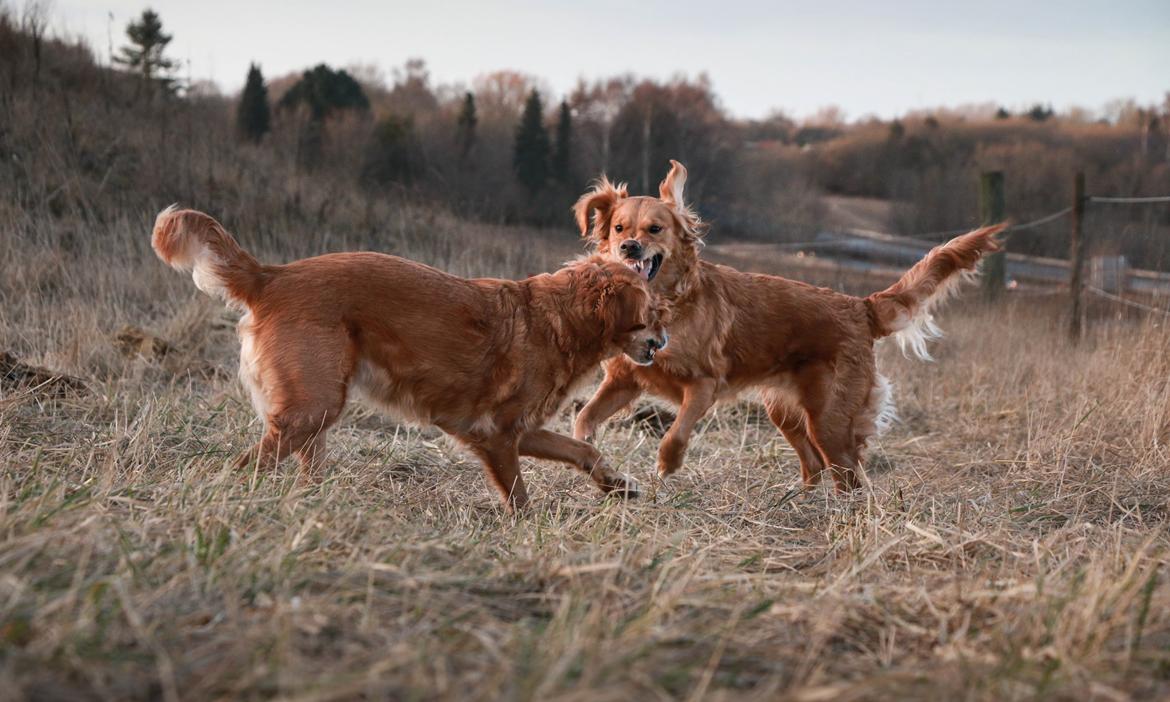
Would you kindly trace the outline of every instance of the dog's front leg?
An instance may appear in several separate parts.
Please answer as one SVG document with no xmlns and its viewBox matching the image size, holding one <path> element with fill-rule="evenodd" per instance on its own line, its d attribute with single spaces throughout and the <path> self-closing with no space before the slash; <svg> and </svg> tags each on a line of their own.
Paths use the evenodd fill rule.
<svg viewBox="0 0 1170 702">
<path fill-rule="evenodd" d="M 602 455 L 592 445 L 543 429 L 529 431 L 522 436 L 519 445 L 521 455 L 566 463 L 587 474 L 604 493 L 617 493 L 623 497 L 636 497 L 639 493 L 632 481 L 612 469 Z"/>
<path fill-rule="evenodd" d="M 714 403 L 716 394 L 716 383 L 714 379 L 700 379 L 686 386 L 683 392 L 683 397 L 678 416 L 664 437 L 659 447 L 658 470 L 660 477 L 665 478 L 674 473 L 681 467 L 686 449 L 695 426 Z"/>
<path fill-rule="evenodd" d="M 598 427 L 616 413 L 630 404 L 642 393 L 632 373 L 624 369 L 617 369 L 608 366 L 606 376 L 598 390 L 578 415 L 574 425 L 573 438 L 582 441 L 592 441 Z"/>
</svg>

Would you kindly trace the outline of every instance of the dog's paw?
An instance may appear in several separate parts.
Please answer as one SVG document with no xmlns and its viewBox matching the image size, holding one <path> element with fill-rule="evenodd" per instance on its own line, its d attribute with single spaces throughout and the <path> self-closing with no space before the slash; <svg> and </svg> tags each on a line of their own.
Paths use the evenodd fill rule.
<svg viewBox="0 0 1170 702">
<path fill-rule="evenodd" d="M 665 479 L 679 470 L 682 465 L 685 446 L 680 446 L 674 443 L 664 442 L 660 448 L 657 464 L 657 472 L 660 478 Z"/>
<path fill-rule="evenodd" d="M 625 499 L 634 499 L 640 497 L 641 493 L 640 489 L 636 482 L 628 476 L 622 476 L 614 479 L 608 487 L 607 497 L 613 497 Z"/>
<path fill-rule="evenodd" d="M 682 465 L 682 456 L 687 453 L 687 444 L 679 441 L 668 439 L 662 441 L 659 447 L 659 454 L 658 467 L 659 477 L 664 480 L 678 472 Z"/>
</svg>

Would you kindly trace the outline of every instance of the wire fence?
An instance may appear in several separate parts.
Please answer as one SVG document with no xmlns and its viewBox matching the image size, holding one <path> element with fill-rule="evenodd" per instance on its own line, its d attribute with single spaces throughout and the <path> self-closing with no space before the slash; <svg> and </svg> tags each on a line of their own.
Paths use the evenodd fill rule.
<svg viewBox="0 0 1170 702">
<path fill-rule="evenodd" d="M 1165 203 L 1170 203 L 1170 196 L 1134 197 L 1115 197 L 1089 196 L 1086 201 L 1093 203 L 1116 204 L 1142 204 Z"/>
<path fill-rule="evenodd" d="M 1027 230 L 1035 228 L 1059 219 L 1073 212 L 1073 207 L 1070 206 L 1058 211 L 1031 221 L 1025 223 L 1012 225 L 1008 227 L 1007 232 Z"/>
<path fill-rule="evenodd" d="M 839 244 L 841 239 L 865 240 L 869 241 L 889 237 L 889 243 L 916 244 L 933 247 L 945 242 L 951 238 L 972 231 L 975 227 L 966 227 L 956 229 L 935 231 L 911 235 L 892 235 L 879 232 L 863 233 L 856 231 L 832 231 L 837 240 L 822 239 L 809 241 L 780 243 L 776 246 L 785 249 L 793 249 L 829 247 Z M 1074 209 L 1071 206 L 1027 222 L 1010 225 L 1004 232 L 1026 231 L 1057 220 L 1071 213 Z M 1162 198 L 1107 198 L 1099 201 L 1115 202 L 1125 199 L 1146 202 L 1170 202 L 1170 196 Z M 1088 198 L 1089 201 L 1098 201 L 1098 198 Z"/>
<path fill-rule="evenodd" d="M 1086 289 L 1090 292 L 1098 296 L 1126 306 L 1170 317 L 1170 309 L 1160 308 L 1133 300 L 1124 297 L 1093 286 L 1087 286 Z"/>
<path fill-rule="evenodd" d="M 1170 203 L 1170 195 L 1164 196 L 1132 197 L 1089 196 L 1084 199 L 1086 203 L 1115 204 L 1153 204 Z M 1070 206 L 1023 223 L 1010 225 L 1005 231 L 1010 232 L 1030 230 L 1060 219 L 1072 213 L 1074 208 Z M 951 237 L 971 231 L 971 228 L 960 228 L 960 229 L 937 231 L 919 234 L 909 237 L 899 237 L 909 240 L 925 243 L 935 243 L 933 239 L 944 237 Z"/>
<path fill-rule="evenodd" d="M 889 235 L 894 239 L 908 243 L 916 243 L 933 246 L 944 242 L 952 237 L 972 231 L 974 227 L 965 227 L 956 229 L 935 231 L 906 236 L 900 235 Z M 1085 198 L 1086 203 L 1116 204 L 1149 204 L 1170 203 L 1170 195 L 1166 196 L 1136 197 L 1120 197 L 1090 196 Z M 1062 218 L 1072 213 L 1074 208 L 1070 206 L 1026 222 L 1010 225 L 1004 232 L 1025 231 L 1039 227 Z M 828 243 L 823 240 L 782 244 L 786 249 Z M 833 233 L 846 238 L 869 239 L 872 238 L 863 234 L 845 231 Z"/>
<path fill-rule="evenodd" d="M 783 243 L 777 246 L 786 250 L 838 248 L 847 240 L 860 240 L 883 243 L 895 246 L 901 245 L 933 248 L 955 236 L 971 231 L 970 227 L 957 229 L 927 232 L 911 236 L 893 235 L 880 232 L 867 232 L 859 230 L 832 231 L 833 239 L 821 239 L 810 241 Z M 1133 197 L 1087 196 L 1081 201 L 1085 204 L 1122 205 L 1170 204 L 1170 195 Z M 1097 297 L 1136 309 L 1165 316 L 1170 316 L 1170 310 L 1136 301 L 1094 286 L 1085 286 L 1086 290 Z M 1075 206 L 1069 206 L 1023 223 L 1011 224 L 1004 233 L 1027 232 L 1059 220 L 1074 213 Z M 1051 290 L 1044 294 L 1054 294 Z"/>
</svg>

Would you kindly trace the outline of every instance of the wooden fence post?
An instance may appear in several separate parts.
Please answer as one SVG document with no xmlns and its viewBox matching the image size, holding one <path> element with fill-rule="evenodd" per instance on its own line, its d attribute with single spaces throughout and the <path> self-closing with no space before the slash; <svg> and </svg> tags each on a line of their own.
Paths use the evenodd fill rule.
<svg viewBox="0 0 1170 702">
<path fill-rule="evenodd" d="M 1000 171 L 984 172 L 980 179 L 980 219 L 983 226 L 991 225 L 1003 221 L 1005 205 L 1004 192 L 1004 174 Z M 1006 254 L 1002 251 L 987 257 L 983 265 L 983 286 L 985 299 L 994 300 L 1000 297 L 1005 287 L 1006 273 Z"/>
<path fill-rule="evenodd" d="M 1083 172 L 1077 172 L 1074 179 L 1070 239 L 1070 260 L 1071 264 L 1070 283 L 1070 321 L 1068 330 L 1070 341 L 1075 344 L 1080 340 L 1082 334 L 1084 273 L 1085 261 L 1085 245 L 1083 231 L 1083 219 L 1085 203 L 1085 178 Z"/>
</svg>

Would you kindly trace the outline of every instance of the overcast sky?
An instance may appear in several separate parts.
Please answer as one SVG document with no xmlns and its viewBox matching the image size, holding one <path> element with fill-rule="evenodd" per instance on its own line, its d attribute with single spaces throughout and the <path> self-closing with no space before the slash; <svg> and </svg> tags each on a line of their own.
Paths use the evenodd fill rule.
<svg viewBox="0 0 1170 702">
<path fill-rule="evenodd" d="M 1017 108 L 1038 102 L 1099 108 L 1114 97 L 1159 103 L 1170 88 L 1170 0 L 1116 0 L 1109 2 L 1006 0 L 873 0 L 660 2 L 656 0 L 537 2 L 516 0 L 385 2 L 370 0 L 287 0 L 280 2 L 152 0 L 172 35 L 171 55 L 190 62 L 193 77 L 213 79 L 224 91 L 238 91 L 252 60 L 270 77 L 324 62 L 337 66 L 373 62 L 388 72 L 412 57 L 425 58 L 435 83 L 469 83 L 477 75 L 499 69 L 514 69 L 540 76 L 562 95 L 581 77 L 596 78 L 627 72 L 656 78 L 707 73 L 726 110 L 738 117 L 761 117 L 778 108 L 798 117 L 838 104 L 851 119 L 872 114 L 886 117 L 921 108 L 993 102 Z M 86 36 L 102 56 L 106 55 L 111 25 L 114 46 L 124 43 L 124 26 L 146 6 L 141 0 L 52 0 L 57 30 Z"/>
</svg>

